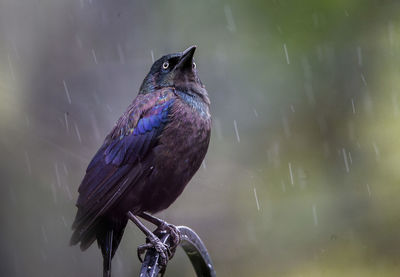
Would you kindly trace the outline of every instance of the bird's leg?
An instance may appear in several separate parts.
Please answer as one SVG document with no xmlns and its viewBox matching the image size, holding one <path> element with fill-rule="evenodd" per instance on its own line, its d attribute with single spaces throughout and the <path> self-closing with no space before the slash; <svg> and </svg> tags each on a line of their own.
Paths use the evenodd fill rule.
<svg viewBox="0 0 400 277">
<path fill-rule="evenodd" d="M 172 224 L 170 224 L 165 221 L 145 212 L 141 212 L 143 213 L 138 214 L 138 216 L 151 223 L 157 226 L 158 227 L 155 233 L 160 232 L 167 232 L 169 233 L 171 237 L 171 241 L 170 246 L 171 254 L 170 259 L 172 258 L 178 245 L 180 244 L 181 240 L 181 234 L 177 227 Z"/>
<path fill-rule="evenodd" d="M 159 231 L 164 231 L 168 232 L 171 236 L 173 244 L 176 247 L 181 241 L 181 234 L 177 227 L 174 225 L 167 222 L 148 213 L 144 212 L 140 213 L 138 216 L 151 223 L 157 226 Z"/>
<path fill-rule="evenodd" d="M 168 246 L 161 242 L 162 241 L 142 223 L 133 213 L 129 211 L 127 214 L 128 218 L 145 234 L 147 239 L 148 239 L 149 243 L 147 243 L 138 247 L 137 251 L 139 260 L 143 262 L 141 256 L 147 249 L 152 248 L 154 247 L 155 249 L 159 254 L 161 259 L 160 262 L 161 265 L 164 266 L 166 265 L 170 255 L 171 255 L 170 251 Z"/>
</svg>

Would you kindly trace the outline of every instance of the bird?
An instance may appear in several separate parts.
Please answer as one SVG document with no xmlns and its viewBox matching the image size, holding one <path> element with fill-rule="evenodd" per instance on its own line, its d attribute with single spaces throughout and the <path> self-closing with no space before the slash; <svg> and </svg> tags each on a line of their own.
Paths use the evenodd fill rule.
<svg viewBox="0 0 400 277">
<path fill-rule="evenodd" d="M 138 247 L 139 259 L 142 252 L 152 247 L 156 249 L 165 264 L 171 253 L 167 246 L 161 243 L 160 239 L 143 224 L 139 217 L 156 225 L 170 232 L 176 246 L 180 241 L 179 233 L 176 227 L 154 216 L 154 214 L 168 208 L 178 197 L 201 165 L 207 152 L 210 140 L 211 128 L 210 100 L 206 89 L 199 77 L 194 58 L 196 46 L 194 45 L 183 51 L 166 55 L 155 61 L 142 83 L 136 97 L 117 121 L 90 162 L 78 190 L 79 194 L 76 204 L 77 213 L 72 225 L 73 233 L 70 241 L 71 245 L 79 244 L 82 251 L 86 250 L 96 239 L 103 257 L 103 277 L 111 276 L 111 261 L 119 245 L 128 221 L 133 221 L 146 236 L 148 243 Z"/>
</svg>

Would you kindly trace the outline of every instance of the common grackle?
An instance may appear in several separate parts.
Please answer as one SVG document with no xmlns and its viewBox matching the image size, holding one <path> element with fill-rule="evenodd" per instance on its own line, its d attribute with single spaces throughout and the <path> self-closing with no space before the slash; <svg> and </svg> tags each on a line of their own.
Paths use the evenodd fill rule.
<svg viewBox="0 0 400 277">
<path fill-rule="evenodd" d="M 146 235 L 149 243 L 138 248 L 138 253 L 149 247 L 154 247 L 166 263 L 170 252 L 153 233 L 144 226 L 137 216 L 171 232 L 176 244 L 180 240 L 175 227 L 151 215 L 169 207 L 182 192 L 186 185 L 201 165 L 207 151 L 210 139 L 211 119 L 209 109 L 210 102 L 205 88 L 198 76 L 193 57 L 196 46 L 192 46 L 184 51 L 163 56 L 153 64 L 150 71 L 145 78 L 136 97 L 125 113 L 121 116 L 88 166 L 79 190 L 77 204 L 78 210 L 72 227 L 74 231 L 70 241 L 72 245 L 80 243 L 80 248 L 85 251 L 96 239 L 102 251 L 104 276 L 111 276 L 111 260 L 120 242 L 128 220 L 131 219 Z"/>
</svg>

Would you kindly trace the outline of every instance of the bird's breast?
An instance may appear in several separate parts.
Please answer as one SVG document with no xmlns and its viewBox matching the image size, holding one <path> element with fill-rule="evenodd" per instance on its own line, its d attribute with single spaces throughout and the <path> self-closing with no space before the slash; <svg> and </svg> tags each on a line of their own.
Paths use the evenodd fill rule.
<svg viewBox="0 0 400 277">
<path fill-rule="evenodd" d="M 204 158 L 208 148 L 210 137 L 211 120 L 209 116 L 203 116 L 194 108 L 183 101 L 177 100 L 172 107 L 171 118 L 160 138 L 160 142 L 159 153 L 164 162 L 163 166 L 167 167 L 171 171 L 176 175 L 183 180 L 189 181 L 200 166 Z"/>
<path fill-rule="evenodd" d="M 143 204 L 142 209 L 151 212 L 156 212 L 166 208 L 180 195 L 184 188 L 199 168 L 206 154 L 210 138 L 211 118 L 203 116 L 194 108 L 183 101 L 177 99 L 171 108 L 170 117 L 169 121 L 160 135 L 158 145 L 152 150 L 151 171 L 146 188 L 149 188 L 141 199 Z"/>
<path fill-rule="evenodd" d="M 177 101 L 177 103 L 172 107 L 171 120 L 165 131 L 165 137 L 169 137 L 167 144 L 178 153 L 180 153 L 184 156 L 188 156 L 200 151 L 201 153 L 207 150 L 210 134 L 211 121 L 207 107 L 206 111 L 200 104 L 196 106 L 188 104 L 183 101 Z"/>
</svg>

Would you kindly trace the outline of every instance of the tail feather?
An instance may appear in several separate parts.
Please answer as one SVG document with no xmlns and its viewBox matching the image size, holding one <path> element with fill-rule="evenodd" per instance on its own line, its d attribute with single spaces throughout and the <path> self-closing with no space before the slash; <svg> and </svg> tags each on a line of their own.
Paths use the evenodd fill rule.
<svg viewBox="0 0 400 277">
<path fill-rule="evenodd" d="M 114 223 L 108 222 L 103 224 L 102 228 L 99 228 L 96 234 L 97 241 L 102 253 L 103 257 L 103 277 L 111 277 L 111 261 L 114 256 L 117 249 L 122 238 L 123 233 L 128 220 L 125 220 L 121 222 L 112 222 Z"/>
<path fill-rule="evenodd" d="M 126 226 L 128 220 L 125 218 L 115 218 L 111 219 L 103 217 L 96 222 L 92 227 L 83 231 L 79 228 L 75 228 L 69 244 L 74 245 L 80 243 L 80 247 L 82 251 L 86 250 L 96 239 L 103 256 L 103 277 L 111 277 L 111 261 L 118 247 L 123 235 L 124 230 Z"/>
<path fill-rule="evenodd" d="M 108 230 L 105 236 L 105 239 L 104 244 L 101 245 L 101 248 L 103 256 L 103 277 L 111 277 L 111 265 L 113 249 L 113 229 L 109 230 Z"/>
</svg>

